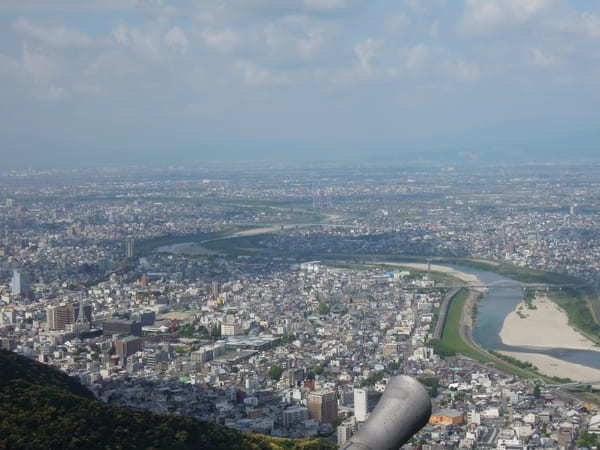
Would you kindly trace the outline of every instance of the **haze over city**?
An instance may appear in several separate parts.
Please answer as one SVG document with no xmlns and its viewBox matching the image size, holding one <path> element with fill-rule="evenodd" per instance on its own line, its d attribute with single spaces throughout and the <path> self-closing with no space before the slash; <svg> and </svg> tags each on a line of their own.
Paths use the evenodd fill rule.
<svg viewBox="0 0 600 450">
<path fill-rule="evenodd" d="M 188 2 L 146 1 L 3 1 L 0 5 L 0 144 L 4 167 L 48 167 L 214 160 L 259 159 L 295 160 L 318 159 L 334 160 L 407 159 L 474 161 L 588 159 L 597 157 L 600 63 L 600 6 L 594 2 L 546 0 L 376 1 L 342 0 L 244 0 Z"/>
</svg>

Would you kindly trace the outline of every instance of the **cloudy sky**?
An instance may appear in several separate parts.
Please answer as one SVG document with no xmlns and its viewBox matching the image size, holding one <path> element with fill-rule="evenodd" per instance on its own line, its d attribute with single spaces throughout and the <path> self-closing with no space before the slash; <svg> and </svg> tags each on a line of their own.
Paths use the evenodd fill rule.
<svg viewBox="0 0 600 450">
<path fill-rule="evenodd" d="M 520 153 L 533 157 L 557 155 L 600 156 L 600 2 L 555 0 L 205 0 L 192 2 L 157 0 L 0 0 L 0 153 L 3 165 L 67 165 L 105 162 L 180 161 L 211 159 L 293 159 L 414 158 L 431 152 L 448 156 L 510 158 Z"/>
</svg>

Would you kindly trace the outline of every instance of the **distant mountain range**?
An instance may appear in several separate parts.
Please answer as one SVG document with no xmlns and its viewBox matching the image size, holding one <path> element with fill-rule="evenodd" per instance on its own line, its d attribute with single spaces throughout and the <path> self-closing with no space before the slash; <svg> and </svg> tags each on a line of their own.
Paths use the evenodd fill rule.
<svg viewBox="0 0 600 450">
<path fill-rule="evenodd" d="M 175 415 L 162 415 L 106 404 L 94 399 L 93 394 L 77 380 L 55 369 L 11 352 L 0 350 L 0 449 L 208 449 L 335 449 L 336 445 L 329 441 L 318 439 L 305 439 L 301 440 L 281 439 L 255 434 L 245 434 L 210 423 Z"/>
</svg>

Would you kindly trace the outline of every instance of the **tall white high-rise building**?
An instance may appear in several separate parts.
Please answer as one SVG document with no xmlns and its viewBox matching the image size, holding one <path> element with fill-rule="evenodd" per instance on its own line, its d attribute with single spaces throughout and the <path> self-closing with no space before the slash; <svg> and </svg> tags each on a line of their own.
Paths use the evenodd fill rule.
<svg viewBox="0 0 600 450">
<path fill-rule="evenodd" d="M 134 239 L 130 237 L 131 238 L 127 238 L 125 243 L 126 245 L 126 257 L 129 258 L 133 258 L 134 254 L 135 239 L 134 241 Z"/>
<path fill-rule="evenodd" d="M 368 391 L 364 389 L 354 388 L 354 411 L 355 417 L 358 422 L 363 422 L 367 420 L 368 408 L 367 410 L 368 400 Z"/>
<path fill-rule="evenodd" d="M 20 270 L 16 269 L 13 272 L 13 276 L 11 282 L 11 292 L 14 297 L 19 297 L 24 296 L 28 289 L 28 286 L 26 278 L 24 274 Z"/>
</svg>

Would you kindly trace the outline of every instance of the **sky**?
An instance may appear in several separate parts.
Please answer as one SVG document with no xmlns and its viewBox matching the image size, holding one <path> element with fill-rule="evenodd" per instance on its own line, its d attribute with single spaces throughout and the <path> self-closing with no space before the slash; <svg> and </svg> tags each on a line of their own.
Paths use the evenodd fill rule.
<svg viewBox="0 0 600 450">
<path fill-rule="evenodd" d="M 0 0 L 0 167 L 186 162 L 208 160 L 409 160 L 435 158 L 454 160 L 491 160 L 600 158 L 600 2 L 555 0 L 181 0 Z"/>
</svg>

